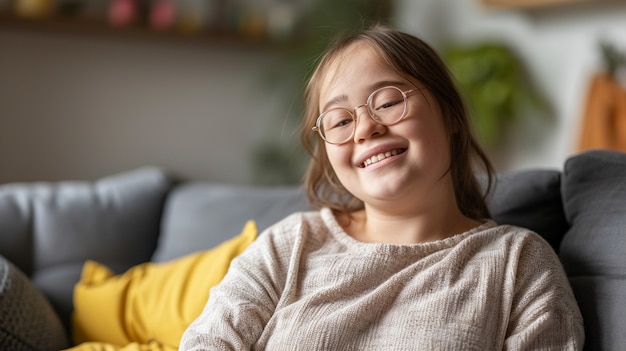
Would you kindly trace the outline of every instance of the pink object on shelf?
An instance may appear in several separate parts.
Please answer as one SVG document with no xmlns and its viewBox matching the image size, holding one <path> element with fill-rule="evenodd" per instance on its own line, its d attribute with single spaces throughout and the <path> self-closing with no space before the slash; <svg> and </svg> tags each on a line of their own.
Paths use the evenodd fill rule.
<svg viewBox="0 0 626 351">
<path fill-rule="evenodd" d="M 151 27 L 157 30 L 166 30 L 170 28 L 174 25 L 175 21 L 175 9 L 173 1 L 164 0 L 160 0 L 153 3 L 153 4 L 150 10 L 150 23 Z"/>
<path fill-rule="evenodd" d="M 113 0 L 110 4 L 108 14 L 109 21 L 111 25 L 120 27 L 121 26 L 125 26 L 131 24 L 137 20 L 139 13 L 139 6 L 138 1 L 134 0 Z"/>
</svg>

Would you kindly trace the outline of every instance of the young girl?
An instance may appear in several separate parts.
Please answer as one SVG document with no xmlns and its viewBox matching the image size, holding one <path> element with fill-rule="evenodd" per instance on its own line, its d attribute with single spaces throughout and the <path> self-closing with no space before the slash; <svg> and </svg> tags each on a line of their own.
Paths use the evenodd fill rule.
<svg viewBox="0 0 626 351">
<path fill-rule="evenodd" d="M 305 182 L 310 200 L 320 211 L 293 214 L 265 231 L 251 247 L 235 260 L 223 282 L 214 288 L 203 312 L 184 333 L 180 350 L 468 350 L 529 349 L 574 350 L 583 348 L 583 322 L 562 267 L 551 247 L 537 235 L 521 228 L 493 223 L 474 175 L 476 165 L 491 178 L 492 166 L 472 135 L 465 107 L 441 59 L 425 42 L 407 34 L 378 26 L 337 42 L 323 56 L 307 87 L 307 110 L 303 125 L 303 143 L 312 155 Z M 320 137 L 311 140 L 313 131 Z"/>
</svg>

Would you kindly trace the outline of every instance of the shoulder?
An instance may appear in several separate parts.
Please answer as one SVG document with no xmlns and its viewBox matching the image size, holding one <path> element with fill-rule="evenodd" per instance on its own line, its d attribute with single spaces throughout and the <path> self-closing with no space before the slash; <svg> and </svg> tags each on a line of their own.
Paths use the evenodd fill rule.
<svg viewBox="0 0 626 351">
<path fill-rule="evenodd" d="M 257 246 L 286 247 L 292 247 L 295 245 L 301 245 L 307 241 L 324 238 L 330 230 L 328 220 L 324 209 L 317 211 L 297 212 L 290 215 L 277 222 L 261 232 L 255 244 Z"/>
<path fill-rule="evenodd" d="M 324 219 L 323 209 L 322 211 L 299 212 L 291 214 L 262 231 L 254 242 L 240 255 L 232 262 L 235 267 L 251 271 L 260 269 L 267 271 L 269 275 L 278 275 L 285 274 L 293 262 L 297 262 L 304 258 L 310 251 L 326 245 L 331 235 Z M 283 279 L 276 277 L 272 279 Z"/>
<path fill-rule="evenodd" d="M 267 280 L 272 281 L 281 280 L 291 261 L 297 259 L 311 234 L 310 226 L 321 221 L 321 216 L 319 211 L 293 213 L 260 232 L 256 240 L 245 249 L 243 253 L 234 258 L 231 265 L 231 271 L 244 272 L 245 275 L 259 277 L 270 276 Z"/>
<path fill-rule="evenodd" d="M 510 225 L 500 225 L 490 220 L 467 235 L 463 241 L 469 250 L 480 251 L 484 255 L 489 255 L 494 257 L 499 257 L 499 261 L 506 265 L 507 270 L 532 270 L 540 266 L 550 270 L 562 271 L 562 267 L 559 259 L 555 251 L 546 240 L 534 231 L 521 227 Z"/>
<path fill-rule="evenodd" d="M 541 251 L 548 251 L 554 253 L 554 251 L 546 240 L 537 233 L 529 229 L 517 226 L 505 224 L 497 224 L 490 220 L 486 225 L 480 226 L 483 228 L 477 231 L 477 237 L 480 237 L 485 240 L 498 242 L 497 243 L 506 245 L 506 247 L 520 249 L 529 247 Z"/>
<path fill-rule="evenodd" d="M 501 267 L 507 272 L 506 277 L 513 291 L 534 291 L 534 293 L 546 292 L 555 293 L 560 296 L 571 295 L 568 280 L 558 255 L 545 239 L 538 234 L 528 229 L 510 225 L 498 225 L 494 223 L 491 227 L 477 233 L 477 237 L 483 236 L 484 243 L 489 243 L 482 246 L 483 251 L 488 253 L 492 258 L 500 257 Z"/>
<path fill-rule="evenodd" d="M 509 242 L 512 248 L 517 249 L 522 254 L 534 253 L 534 254 L 554 260 L 558 261 L 558 257 L 548 242 L 544 238 L 534 231 L 521 227 L 510 225 L 499 225 L 495 227 L 502 237 L 505 240 Z"/>
<path fill-rule="evenodd" d="M 512 275 L 516 277 L 517 284 L 523 284 L 534 285 L 541 282 L 551 284 L 557 281 L 561 284 L 566 285 L 567 279 L 562 265 L 556 253 L 546 240 L 538 234 L 528 229 L 510 225 L 494 225 L 490 234 L 498 245 L 506 252 L 507 262 L 506 268 Z"/>
<path fill-rule="evenodd" d="M 298 236 L 314 229 L 326 227 L 326 225 L 323 214 L 323 210 L 316 211 L 296 212 L 291 214 L 267 228 L 260 233 L 259 238 L 266 237 L 289 237 Z"/>
</svg>

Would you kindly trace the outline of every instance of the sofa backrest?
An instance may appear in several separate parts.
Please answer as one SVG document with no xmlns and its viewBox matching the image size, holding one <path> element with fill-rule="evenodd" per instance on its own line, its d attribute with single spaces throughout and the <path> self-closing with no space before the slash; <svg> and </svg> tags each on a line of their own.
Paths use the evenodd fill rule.
<svg viewBox="0 0 626 351">
<path fill-rule="evenodd" d="M 297 186 L 270 187 L 233 185 L 205 182 L 189 182 L 177 186 L 170 193 L 165 206 L 158 246 L 152 260 L 158 262 L 167 261 L 193 252 L 211 248 L 240 233 L 247 220 L 255 220 L 259 233 L 281 219 L 294 212 L 310 210 L 303 189 Z"/>
<path fill-rule="evenodd" d="M 560 256 L 583 316 L 585 324 L 586 341 L 585 350 L 623 350 L 626 346 L 626 175 L 626 154 L 620 152 L 596 150 L 580 154 L 567 160 L 564 167 L 562 190 L 565 213 L 571 227 L 563 239 L 560 251 Z"/>
<path fill-rule="evenodd" d="M 558 252 L 561 241 L 569 226 L 565 218 L 561 196 L 561 172 L 556 170 L 540 169 L 522 170 L 498 174 L 493 188 L 488 200 L 488 206 L 493 217 L 499 224 L 509 224 L 527 228 L 539 234 Z"/>
<path fill-rule="evenodd" d="M 78 181 L 22 183 L 0 185 L 0 253 L 31 278 L 37 287 L 46 295 L 66 326 L 68 325 L 72 309 L 72 298 L 73 286 L 78 280 L 85 260 L 91 259 L 103 263 L 117 272 L 122 272 L 134 265 L 149 260 L 156 246 L 162 209 L 165 196 L 171 185 L 168 175 L 156 168 L 143 168 L 90 182 Z"/>
<path fill-rule="evenodd" d="M 205 182 L 191 182 L 180 184 L 172 189 L 166 202 L 158 245 L 152 260 L 158 262 L 167 261 L 197 251 L 211 248 L 239 233 L 247 221 L 251 219 L 256 221 L 259 231 L 263 231 L 272 224 L 294 212 L 312 210 L 306 200 L 304 189 L 297 186 L 277 187 L 247 186 Z M 497 222 L 524 226 L 539 233 L 557 250 L 563 235 L 568 228 L 563 211 L 560 193 L 560 172 L 555 170 L 527 170 L 498 175 L 488 204 Z"/>
</svg>

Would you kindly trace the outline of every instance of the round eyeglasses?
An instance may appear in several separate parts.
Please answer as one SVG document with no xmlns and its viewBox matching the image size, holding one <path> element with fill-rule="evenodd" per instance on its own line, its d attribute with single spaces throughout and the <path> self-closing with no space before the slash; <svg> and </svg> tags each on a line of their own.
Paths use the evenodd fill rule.
<svg viewBox="0 0 626 351">
<path fill-rule="evenodd" d="M 376 90 L 370 94 L 365 104 L 357 106 L 352 110 L 344 108 L 334 108 L 324 112 L 317 118 L 316 124 L 312 129 L 313 132 L 318 132 L 322 139 L 328 143 L 338 145 L 348 142 L 353 136 L 356 129 L 357 116 L 356 110 L 362 107 L 366 106 L 370 118 L 377 123 L 382 125 L 389 126 L 397 123 L 405 117 L 407 113 L 407 98 L 410 94 L 423 88 L 416 88 L 404 91 L 397 87 L 391 86 L 387 86 Z"/>
</svg>

